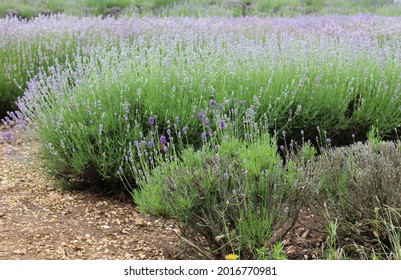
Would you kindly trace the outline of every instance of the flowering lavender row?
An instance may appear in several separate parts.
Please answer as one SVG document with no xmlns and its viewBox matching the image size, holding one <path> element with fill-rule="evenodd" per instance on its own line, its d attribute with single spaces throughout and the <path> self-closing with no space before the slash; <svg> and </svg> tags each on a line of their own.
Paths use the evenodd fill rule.
<svg viewBox="0 0 401 280">
<path fill-rule="evenodd" d="M 15 101 L 16 97 L 22 92 L 15 87 L 15 82 L 24 89 L 29 78 L 38 72 L 58 63 L 65 64 L 68 59 L 79 53 L 84 49 L 89 49 L 98 44 L 103 45 L 109 43 L 118 44 L 120 40 L 130 39 L 140 44 L 144 40 L 150 39 L 175 41 L 180 40 L 197 42 L 201 41 L 205 44 L 235 44 L 239 41 L 244 41 L 251 45 L 244 48 L 254 48 L 254 42 L 263 41 L 268 42 L 274 37 L 278 37 L 268 47 L 273 49 L 280 48 L 280 51 L 289 51 L 289 47 L 296 50 L 291 41 L 294 36 L 321 38 L 328 41 L 324 44 L 334 52 L 345 45 L 365 49 L 367 55 L 377 56 L 377 53 L 370 53 L 369 49 L 373 47 L 383 40 L 385 45 L 392 44 L 399 39 L 400 21 L 398 17 L 378 17 L 367 15 L 349 16 L 302 17 L 291 19 L 263 18 L 250 17 L 234 19 L 212 18 L 201 19 L 183 18 L 153 18 L 147 19 L 123 18 L 116 20 L 112 18 L 78 18 L 60 15 L 50 17 L 40 17 L 31 21 L 21 21 L 14 18 L 0 19 L 0 64 L 2 68 L 0 76 L 0 99 Z M 305 42 L 300 48 L 311 51 L 315 55 L 319 50 L 313 49 L 314 43 Z M 382 56 L 387 56 L 387 48 L 381 48 Z M 338 39 L 340 44 L 332 44 L 332 39 Z M 242 53 L 245 49 L 237 49 Z"/>
<path fill-rule="evenodd" d="M 54 33 L 66 33 L 72 35 L 78 35 L 81 39 L 94 34 L 107 34 L 121 38 L 133 35 L 151 35 L 155 33 L 162 34 L 166 33 L 180 35 L 180 31 L 189 31 L 193 34 L 217 36 L 216 32 L 226 31 L 234 35 L 244 35 L 245 31 L 249 34 L 273 33 L 278 31 L 292 33 L 314 33 L 318 35 L 349 36 L 378 35 L 382 34 L 393 35 L 400 35 L 400 17 L 389 17 L 364 14 L 366 15 L 337 15 L 315 16 L 304 16 L 292 18 L 256 17 L 224 18 L 215 17 L 211 18 L 174 17 L 164 18 L 152 18 L 118 17 L 120 19 L 95 17 L 87 17 L 81 18 L 63 15 L 41 16 L 32 20 L 20 20 L 16 18 L 0 18 L 0 33 L 3 42 L 11 39 L 21 41 L 29 40 Z"/>
<path fill-rule="evenodd" d="M 232 136 L 244 138 L 249 136 L 248 125 L 255 129 L 262 123 L 279 132 L 286 131 L 288 137 L 295 131 L 319 127 L 333 135 L 352 126 L 359 134 L 373 124 L 385 133 L 390 132 L 401 123 L 400 98 L 401 83 L 400 18 L 364 16 L 301 17 L 292 19 L 258 18 L 208 18 L 204 19 L 182 18 L 112 19 L 88 18 L 80 19 L 64 16 L 41 18 L 31 22 L 21 22 L 11 19 L 1 21 L 0 37 L 5 44 L 15 41 L 45 40 L 58 33 L 74 34 L 70 37 L 75 47 L 84 42 L 79 52 L 72 53 L 67 63 L 56 63 L 30 81 L 24 95 L 18 102 L 19 112 L 10 114 L 4 121 L 7 125 L 27 122 L 37 126 L 49 166 L 56 174 L 75 177 L 95 170 L 101 179 L 112 178 L 122 165 L 122 161 L 128 164 L 141 156 L 132 149 L 144 148 L 147 153 L 146 161 L 152 161 L 158 151 L 164 154 L 175 148 L 169 145 L 175 140 L 182 145 L 200 146 L 212 139 L 222 139 L 226 130 Z M 17 35 L 8 31 L 14 23 Z"/>
</svg>

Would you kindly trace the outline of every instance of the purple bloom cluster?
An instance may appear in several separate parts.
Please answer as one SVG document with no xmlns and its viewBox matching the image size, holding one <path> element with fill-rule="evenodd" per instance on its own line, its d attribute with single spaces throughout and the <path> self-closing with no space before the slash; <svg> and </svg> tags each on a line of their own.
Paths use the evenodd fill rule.
<svg viewBox="0 0 401 280">
<path fill-rule="evenodd" d="M 202 110 L 198 115 L 199 120 L 203 120 L 204 118 L 205 112 Z"/>
<path fill-rule="evenodd" d="M 223 130 L 224 128 L 225 130 L 226 124 L 224 120 L 220 120 L 219 123 L 219 128 Z"/>
<path fill-rule="evenodd" d="M 152 149 L 153 147 L 153 140 L 149 140 L 147 145 L 149 149 Z"/>
<path fill-rule="evenodd" d="M 160 143 L 164 145 L 167 144 L 167 140 L 165 136 L 161 136 L 160 139 Z"/>
</svg>

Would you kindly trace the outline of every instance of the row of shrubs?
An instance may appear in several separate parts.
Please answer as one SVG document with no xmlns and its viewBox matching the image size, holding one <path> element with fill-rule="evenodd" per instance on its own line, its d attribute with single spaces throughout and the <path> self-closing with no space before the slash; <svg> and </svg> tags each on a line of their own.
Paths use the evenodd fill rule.
<svg viewBox="0 0 401 280">
<path fill-rule="evenodd" d="M 308 141 L 297 143 L 291 140 L 288 145 L 277 146 L 277 135 L 270 135 L 267 119 L 259 119 L 253 114 L 255 107 L 235 100 L 232 104 L 239 114 L 233 114 L 225 118 L 220 117 L 212 118 L 207 112 L 217 114 L 216 101 L 210 100 L 210 110 L 202 110 L 197 117 L 202 124 L 201 142 L 197 145 L 186 143 L 188 127 L 180 128 L 180 121 L 178 117 L 168 125 L 164 133 L 151 132 L 152 138 L 129 142 L 117 173 L 139 208 L 143 212 L 172 218 L 177 221 L 185 241 L 207 258 L 223 258 L 227 256 L 244 259 L 285 259 L 282 241 L 298 220 L 301 209 L 308 208 L 317 218 L 316 231 L 326 226 L 329 237 L 326 241 L 328 248 L 321 257 L 325 258 L 378 259 L 401 259 L 401 142 L 386 142 L 381 139 L 377 129 L 373 127 L 369 133 L 367 143 L 357 142 L 348 147 L 332 148 L 329 141 L 322 141 L 323 145 L 317 148 Z M 150 127 L 157 128 L 158 118 L 151 117 L 146 121 Z M 48 145 L 45 150 L 54 153 L 54 149 Z"/>
<path fill-rule="evenodd" d="M 27 1 L 7 1 L 0 2 L 0 17 L 8 15 L 13 15 L 22 18 L 33 18 L 39 15 L 45 15 L 63 13 L 79 16 L 100 15 L 104 17 L 111 16 L 116 17 L 122 15 L 147 16 L 191 16 L 193 17 L 232 16 L 236 17 L 241 16 L 293 16 L 309 14 L 355 14 L 370 13 L 384 15 L 400 15 L 400 7 L 399 2 L 392 0 L 367 0 L 363 1 L 355 0 L 346 1 L 308 0 L 240 0 L 236 1 L 228 0 L 106 0 L 98 1 L 88 0 L 52 1 L 48 0 L 25 2 Z"/>
<path fill-rule="evenodd" d="M 131 144 L 158 140 L 157 135 L 173 138 L 198 149 L 207 135 L 214 132 L 233 115 L 236 119 L 237 135 L 244 132 L 244 124 L 253 119 L 265 119 L 270 134 L 277 133 L 279 145 L 289 145 L 290 140 L 311 140 L 316 146 L 330 141 L 337 145 L 364 139 L 367 131 L 373 125 L 392 140 L 396 139 L 401 116 L 399 93 L 400 83 L 398 79 L 401 69 L 392 47 L 397 46 L 397 37 L 380 42 L 371 38 L 362 38 L 360 44 L 350 49 L 349 44 L 357 39 L 357 35 L 339 39 L 324 32 L 315 35 L 310 29 L 285 32 L 286 21 L 275 27 L 283 30 L 267 38 L 266 31 L 252 28 L 259 24 L 272 24 L 269 20 L 246 18 L 231 22 L 225 19 L 217 19 L 213 22 L 190 19 L 158 20 L 140 21 L 141 29 L 129 35 L 120 21 L 109 21 L 117 26 L 113 38 L 128 36 L 128 40 L 106 40 L 107 44 L 91 45 L 95 40 L 67 61 L 67 65 L 57 64 L 31 79 L 23 96 L 18 101 L 19 115 L 12 113 L 4 120 L 7 125 L 26 122 L 35 123 L 49 170 L 65 180 L 84 180 L 91 178 L 106 184 L 118 180 L 117 170 L 128 168 L 120 162 Z M 215 36 L 225 30 L 237 30 L 239 35 L 227 36 Z M 307 19 L 316 29 L 325 19 Z M 355 22 L 370 23 L 370 18 L 353 18 Z M 62 26 L 73 19 L 60 18 Z M 154 118 L 155 126 L 149 123 L 148 118 Z M 209 103 L 212 98 L 215 103 L 213 108 Z M 73 29 L 78 32 L 78 23 Z M 97 22 L 90 20 L 89 26 Z M 43 25 L 50 19 L 43 19 Z M 248 39 L 240 34 L 248 34 Z"/>
</svg>

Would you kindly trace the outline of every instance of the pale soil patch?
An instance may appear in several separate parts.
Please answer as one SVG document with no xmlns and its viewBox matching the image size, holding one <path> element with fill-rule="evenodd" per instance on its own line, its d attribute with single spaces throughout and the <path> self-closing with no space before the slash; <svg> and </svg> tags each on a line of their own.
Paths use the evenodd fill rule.
<svg viewBox="0 0 401 280">
<path fill-rule="evenodd" d="M 58 182 L 46 175 L 44 168 L 39 161 L 37 142 L 33 139 L 20 139 L 17 144 L 11 145 L 6 143 L 0 144 L 0 259 L 156 259 L 171 259 L 182 258 L 180 239 L 174 231 L 178 231 L 172 221 L 140 214 L 133 203 L 127 202 L 123 203 L 114 198 L 105 196 L 92 192 L 64 190 L 58 186 Z"/>
</svg>

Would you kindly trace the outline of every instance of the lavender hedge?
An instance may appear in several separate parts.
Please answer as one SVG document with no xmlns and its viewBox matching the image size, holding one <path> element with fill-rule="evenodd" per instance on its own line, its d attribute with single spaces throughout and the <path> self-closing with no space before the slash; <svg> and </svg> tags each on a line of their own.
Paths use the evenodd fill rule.
<svg viewBox="0 0 401 280">
<path fill-rule="evenodd" d="M 160 136 L 181 137 L 182 145 L 202 146 L 206 117 L 213 120 L 211 127 L 212 132 L 234 112 L 234 100 L 244 101 L 247 106 L 252 106 L 256 119 L 266 119 L 271 129 L 288 139 L 297 135 L 319 137 L 325 141 L 345 132 L 351 141 L 351 133 L 363 137 L 372 124 L 384 134 L 390 135 L 401 124 L 400 95 L 401 84 L 400 17 L 350 16 L 301 17 L 289 19 L 246 17 L 242 18 L 146 18 L 142 19 L 128 18 L 113 19 L 87 18 L 80 19 L 66 16 L 42 18 L 29 22 L 20 22 L 10 19 L 0 21 L 1 39 L 3 45 L 18 45 L 22 39 L 27 46 L 46 43 L 54 46 L 53 51 L 29 52 L 29 47 L 20 48 L 18 63 L 9 64 L 11 48 L 1 56 L 4 69 L 20 69 L 12 76 L 5 76 L 1 79 L 6 86 L 19 77 L 18 71 L 25 77 L 39 65 L 47 68 L 30 81 L 18 105 L 20 112 L 5 119 L 6 124 L 28 121 L 36 126 L 49 168 L 55 173 L 65 178 L 97 178 L 103 180 L 116 177 L 121 164 L 128 165 L 130 161 L 124 159 L 130 143 L 160 143 Z M 216 102 L 216 111 L 207 111 L 211 99 Z M 9 98 L 4 92 L 5 85 L 0 85 L 3 100 Z M 149 125 L 149 118 L 156 119 L 156 126 Z M 180 119 L 173 132 L 174 119 Z M 240 123 L 237 130 L 244 132 Z M 59 59 L 62 54 L 69 59 Z"/>
</svg>

